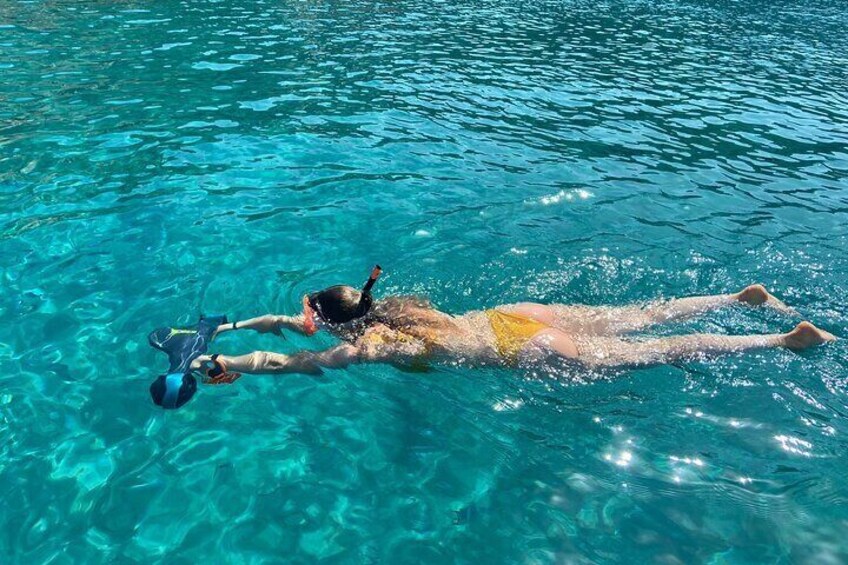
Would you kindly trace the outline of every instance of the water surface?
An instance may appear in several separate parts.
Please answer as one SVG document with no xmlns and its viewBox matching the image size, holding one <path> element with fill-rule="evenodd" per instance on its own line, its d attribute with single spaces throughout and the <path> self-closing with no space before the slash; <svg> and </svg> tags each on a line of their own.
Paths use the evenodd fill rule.
<svg viewBox="0 0 848 565">
<path fill-rule="evenodd" d="M 778 351 L 629 373 L 599 381 L 577 371 L 550 376 L 446 368 L 420 374 L 364 365 L 324 377 L 250 377 L 231 387 L 206 388 L 183 410 L 165 413 L 150 404 L 146 387 L 165 361 L 145 344 L 146 332 L 159 325 L 191 322 L 201 311 L 240 317 L 295 310 L 303 293 L 326 284 L 362 281 L 375 261 L 387 268 L 379 292 L 423 293 L 451 313 L 518 300 L 622 304 L 682 295 L 730 292 L 757 280 L 834 334 L 848 336 L 848 74 L 848 17 L 841 1 L 518 2 L 217 1 L 5 1 L 0 4 L 0 309 L 0 486 L 0 552 L 15 563 L 128 562 L 482 562 L 834 563 L 848 560 L 846 462 L 848 367 L 844 342 L 801 355 Z M 764 311 L 733 309 L 657 333 L 692 331 L 739 333 L 787 330 L 797 321 Z M 327 346 L 332 341 L 238 334 L 216 344 L 225 352 Z"/>
</svg>

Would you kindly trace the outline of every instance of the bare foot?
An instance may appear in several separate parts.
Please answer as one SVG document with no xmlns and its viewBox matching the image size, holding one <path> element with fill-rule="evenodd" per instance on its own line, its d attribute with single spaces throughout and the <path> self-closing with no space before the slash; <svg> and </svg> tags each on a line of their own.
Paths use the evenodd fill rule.
<svg viewBox="0 0 848 565">
<path fill-rule="evenodd" d="M 766 302 L 769 298 L 770 294 L 762 284 L 754 284 L 747 287 L 743 290 L 735 295 L 735 298 L 741 302 L 754 306 L 760 305 Z"/>
<path fill-rule="evenodd" d="M 801 350 L 824 343 L 836 341 L 836 337 L 828 332 L 820 329 L 809 322 L 805 321 L 799 324 L 790 332 L 784 335 L 784 345 L 788 348 L 796 351 Z"/>
<path fill-rule="evenodd" d="M 786 314 L 798 315 L 798 312 L 784 303 L 768 292 L 766 288 L 760 284 L 752 284 L 733 296 L 738 300 L 752 306 L 766 305 Z"/>
</svg>

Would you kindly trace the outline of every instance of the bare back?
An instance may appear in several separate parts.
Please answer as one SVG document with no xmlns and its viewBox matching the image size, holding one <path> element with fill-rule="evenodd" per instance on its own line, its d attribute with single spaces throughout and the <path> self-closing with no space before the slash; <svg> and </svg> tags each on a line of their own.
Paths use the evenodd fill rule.
<svg viewBox="0 0 848 565">
<path fill-rule="evenodd" d="M 426 356 L 449 362 L 454 361 L 475 364 L 492 364 L 501 362 L 495 343 L 495 338 L 485 312 L 481 311 L 474 311 L 455 316 L 439 311 L 428 304 L 415 303 L 407 299 L 389 299 L 376 308 L 379 324 L 391 329 L 394 333 L 379 330 L 381 340 L 395 342 L 399 351 L 409 349 L 408 339 L 412 338 L 421 343 Z M 377 328 L 369 328 L 365 335 L 372 334 Z M 367 341 L 372 341 L 376 338 L 369 337 Z"/>
</svg>

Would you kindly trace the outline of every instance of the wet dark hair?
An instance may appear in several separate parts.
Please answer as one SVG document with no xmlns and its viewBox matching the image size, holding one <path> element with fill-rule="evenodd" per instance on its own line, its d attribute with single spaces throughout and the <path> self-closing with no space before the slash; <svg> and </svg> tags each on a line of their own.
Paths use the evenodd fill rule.
<svg viewBox="0 0 848 565">
<path fill-rule="evenodd" d="M 406 333 L 414 337 L 430 339 L 434 332 L 442 332 L 453 327 L 448 318 L 433 307 L 427 299 L 417 296 L 392 296 L 377 300 L 372 300 L 367 310 L 363 315 L 347 319 L 344 313 L 337 319 L 346 319 L 348 322 L 334 322 L 340 324 L 349 323 L 338 336 L 347 341 L 355 341 L 369 327 L 375 324 L 382 324 L 394 330 Z M 333 287 L 341 289 L 338 304 L 343 312 L 351 313 L 356 311 L 356 305 L 360 299 L 360 292 L 350 287 Z"/>
<path fill-rule="evenodd" d="M 332 324 L 343 324 L 364 316 L 368 313 L 373 303 L 373 299 L 370 292 L 364 293 L 352 287 L 344 285 L 337 285 L 308 295 L 309 304 L 323 321 Z"/>
<path fill-rule="evenodd" d="M 436 310 L 427 299 L 416 296 L 393 296 L 374 301 L 370 291 L 380 274 L 380 267 L 377 265 L 361 291 L 346 285 L 333 286 L 307 296 L 308 304 L 324 322 L 341 326 L 345 324 L 350 324 L 336 329 L 338 337 L 347 341 L 354 341 L 369 327 L 375 324 L 382 324 L 394 330 L 425 340 L 433 339 L 434 335 L 455 329 L 450 317 Z"/>
<path fill-rule="evenodd" d="M 361 291 L 346 285 L 336 285 L 308 295 L 307 299 L 310 306 L 323 321 L 332 324 L 344 324 L 365 316 L 374 304 L 371 290 L 382 272 L 381 266 L 376 265 Z"/>
</svg>

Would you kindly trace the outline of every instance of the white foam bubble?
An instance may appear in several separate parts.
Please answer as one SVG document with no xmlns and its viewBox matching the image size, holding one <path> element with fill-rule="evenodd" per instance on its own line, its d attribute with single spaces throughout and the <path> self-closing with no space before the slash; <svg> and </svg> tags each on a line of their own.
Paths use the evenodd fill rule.
<svg viewBox="0 0 848 565">
<path fill-rule="evenodd" d="M 576 200 L 585 200 L 593 196 L 593 194 L 587 190 L 583 189 L 576 189 L 574 190 L 561 190 L 555 194 L 541 197 L 538 202 L 546 206 L 560 203 L 564 201 L 570 202 Z"/>
</svg>

